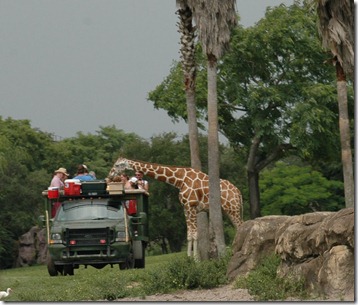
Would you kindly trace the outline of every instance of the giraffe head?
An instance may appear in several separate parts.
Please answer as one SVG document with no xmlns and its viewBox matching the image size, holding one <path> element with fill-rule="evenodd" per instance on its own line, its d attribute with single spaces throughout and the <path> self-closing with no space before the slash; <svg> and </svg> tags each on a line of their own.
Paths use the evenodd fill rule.
<svg viewBox="0 0 358 305">
<path fill-rule="evenodd" d="M 111 182 L 117 176 L 118 176 L 127 169 L 128 169 L 132 170 L 133 168 L 130 164 L 127 159 L 121 157 L 117 159 L 117 160 L 114 164 L 114 165 L 110 171 L 108 177 L 107 177 Z"/>
<path fill-rule="evenodd" d="M 119 158 L 118 158 L 114 165 L 114 167 L 118 172 L 123 171 L 127 169 L 132 170 L 133 168 L 134 167 L 130 164 L 129 160 L 121 157 Z"/>
</svg>

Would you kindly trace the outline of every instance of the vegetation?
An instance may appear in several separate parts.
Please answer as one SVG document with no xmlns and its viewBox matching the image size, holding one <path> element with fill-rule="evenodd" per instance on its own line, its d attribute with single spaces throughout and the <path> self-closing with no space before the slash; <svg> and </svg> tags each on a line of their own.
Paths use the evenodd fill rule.
<svg viewBox="0 0 358 305">
<path fill-rule="evenodd" d="M 252 295 L 256 301 L 284 300 L 290 297 L 298 297 L 303 300 L 308 297 L 305 291 L 304 283 L 304 279 L 297 280 L 297 279 L 288 277 L 282 278 L 277 275 L 277 269 L 281 260 L 276 254 L 272 254 L 265 257 L 260 265 L 247 276 L 245 277 L 239 277 L 236 281 L 234 286 L 237 288 L 248 289 L 248 292 Z"/>
<path fill-rule="evenodd" d="M 146 269 L 119 270 L 118 268 L 108 266 L 102 269 L 96 269 L 92 267 L 75 269 L 75 276 L 66 276 L 50 277 L 47 272 L 46 266 L 35 266 L 4 270 L 0 270 L 0 286 L 4 288 L 10 287 L 15 291 L 5 300 L 18 302 L 95 301 L 102 301 L 119 299 L 127 297 L 139 297 L 145 299 L 145 295 L 152 295 L 158 293 L 170 293 L 178 290 L 209 289 L 228 283 L 226 273 L 230 255 L 218 260 L 208 260 L 201 262 L 197 262 L 192 258 L 187 257 L 185 252 L 170 254 L 146 257 Z M 296 297 L 302 299 L 307 297 L 304 290 L 304 281 L 278 277 L 276 272 L 280 259 L 275 255 L 268 255 L 259 266 L 246 277 L 239 278 L 234 284 L 235 288 L 247 289 L 256 301 L 283 300 L 289 297 Z"/>
<path fill-rule="evenodd" d="M 344 207 L 343 194 L 343 183 L 340 181 L 327 180 L 320 172 L 314 171 L 311 167 L 305 166 L 290 165 L 285 162 L 278 161 L 272 169 L 263 171 L 261 179 L 261 206 L 263 215 L 297 215 L 307 213 L 313 211 L 337 211 Z"/>
<path fill-rule="evenodd" d="M 117 268 L 108 266 L 100 270 L 88 266 L 86 270 L 83 266 L 75 270 L 75 276 L 66 276 L 50 277 L 45 266 L 36 266 L 4 270 L 0 271 L 0 285 L 11 287 L 14 291 L 6 301 L 31 302 L 80 301 L 88 301 L 111 300 L 126 297 L 143 297 L 157 293 L 166 293 L 182 289 L 202 289 L 212 288 L 227 283 L 226 274 L 228 259 L 227 257 L 220 260 L 213 260 L 201 262 L 195 262 L 192 258 L 188 258 L 184 252 L 179 253 L 147 257 L 145 269 L 120 270 Z"/>
</svg>

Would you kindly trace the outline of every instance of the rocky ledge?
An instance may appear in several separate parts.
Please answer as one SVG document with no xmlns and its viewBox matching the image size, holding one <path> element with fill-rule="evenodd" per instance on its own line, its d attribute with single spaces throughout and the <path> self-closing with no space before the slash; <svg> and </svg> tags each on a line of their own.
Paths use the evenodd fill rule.
<svg viewBox="0 0 358 305">
<path fill-rule="evenodd" d="M 280 256 L 281 262 L 278 272 L 279 276 L 288 277 L 304 278 L 309 292 L 315 294 L 328 297 L 338 296 L 346 300 L 354 300 L 354 208 L 347 208 L 336 212 L 317 212 L 294 216 L 267 216 L 244 222 L 237 232 L 233 245 L 233 256 L 229 264 L 227 275 L 232 281 L 238 276 L 244 275 L 256 267 L 264 256 L 274 252 Z"/>
</svg>

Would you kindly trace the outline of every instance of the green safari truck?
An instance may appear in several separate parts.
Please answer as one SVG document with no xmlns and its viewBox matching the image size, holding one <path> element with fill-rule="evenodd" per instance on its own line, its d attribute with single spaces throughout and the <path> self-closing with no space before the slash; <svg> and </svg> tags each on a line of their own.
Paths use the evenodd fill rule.
<svg viewBox="0 0 358 305">
<path fill-rule="evenodd" d="M 78 269 L 80 265 L 91 266 L 100 269 L 108 265 L 118 264 L 120 269 L 145 268 L 145 250 L 148 243 L 148 194 L 143 190 L 124 190 L 122 183 L 107 183 L 103 181 L 92 181 L 90 182 L 70 182 L 71 186 L 66 185 L 64 190 L 59 190 L 54 188 L 41 192 L 45 198 L 45 214 L 41 218 L 46 226 L 48 251 L 47 256 L 47 265 L 50 276 L 65 275 L 74 275 L 74 269 Z"/>
</svg>

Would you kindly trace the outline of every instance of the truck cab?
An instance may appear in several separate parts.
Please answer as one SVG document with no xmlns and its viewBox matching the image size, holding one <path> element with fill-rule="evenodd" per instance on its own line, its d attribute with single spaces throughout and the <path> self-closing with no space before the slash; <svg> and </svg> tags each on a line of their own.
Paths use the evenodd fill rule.
<svg viewBox="0 0 358 305">
<path fill-rule="evenodd" d="M 108 265 L 118 264 L 120 269 L 145 268 L 145 251 L 148 241 L 148 194 L 142 190 L 124 190 L 123 185 L 117 182 L 113 182 L 108 184 L 104 181 L 78 182 L 71 181 L 70 186 L 66 184 L 64 190 L 49 189 L 42 193 L 45 198 L 45 214 L 43 218 L 46 224 L 48 253 L 47 258 L 47 265 L 50 276 L 65 275 L 74 275 L 74 270 L 83 264 L 87 269 L 88 265 L 100 269 Z"/>
</svg>

